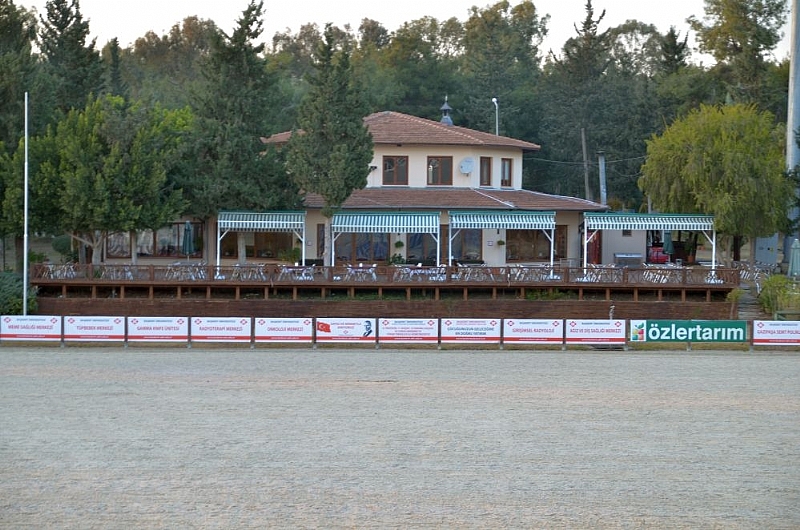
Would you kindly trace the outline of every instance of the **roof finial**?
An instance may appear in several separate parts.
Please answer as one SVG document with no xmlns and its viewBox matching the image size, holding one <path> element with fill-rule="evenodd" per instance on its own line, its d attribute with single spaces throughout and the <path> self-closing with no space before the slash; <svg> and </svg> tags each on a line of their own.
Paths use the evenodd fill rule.
<svg viewBox="0 0 800 530">
<path fill-rule="evenodd" d="M 453 122 L 449 114 L 452 109 L 447 102 L 449 97 L 445 94 L 445 102 L 440 108 L 443 114 L 441 119 L 441 123 L 452 126 Z"/>
</svg>

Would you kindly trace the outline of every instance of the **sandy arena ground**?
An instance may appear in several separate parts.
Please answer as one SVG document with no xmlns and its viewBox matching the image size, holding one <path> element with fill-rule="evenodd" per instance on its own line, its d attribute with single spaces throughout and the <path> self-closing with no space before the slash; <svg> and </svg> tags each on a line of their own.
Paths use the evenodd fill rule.
<svg viewBox="0 0 800 530">
<path fill-rule="evenodd" d="M 218 349 L 146 348 L 20 348 L 0 347 L 0 528 L 150 529 L 155 528 L 581 528 L 800 529 L 800 354 L 780 352 L 583 352 Z"/>
</svg>

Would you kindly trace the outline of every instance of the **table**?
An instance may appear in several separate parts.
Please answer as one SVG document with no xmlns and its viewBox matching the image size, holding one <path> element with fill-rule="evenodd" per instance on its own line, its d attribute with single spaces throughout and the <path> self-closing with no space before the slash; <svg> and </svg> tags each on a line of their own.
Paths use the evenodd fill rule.
<svg viewBox="0 0 800 530">
<path fill-rule="evenodd" d="M 281 266 L 277 280 L 280 281 L 284 280 L 307 281 L 314 281 L 314 266 L 290 266 Z"/>
<path fill-rule="evenodd" d="M 373 281 L 377 281 L 377 276 L 376 272 L 377 266 L 375 265 L 369 267 L 358 267 L 348 266 L 344 279 L 346 281 L 354 281 L 358 282 Z"/>
<path fill-rule="evenodd" d="M 263 264 L 236 264 L 234 267 L 231 277 L 232 280 L 247 281 L 266 281 L 268 276 Z"/>
<path fill-rule="evenodd" d="M 204 262 L 175 262 L 168 266 L 165 276 L 166 280 L 185 281 L 192 281 L 205 279 L 206 272 Z"/>
<path fill-rule="evenodd" d="M 465 281 L 488 281 L 486 280 L 494 281 L 495 279 L 492 268 L 481 265 L 459 265 L 459 271 L 463 271 L 460 278 Z"/>
</svg>

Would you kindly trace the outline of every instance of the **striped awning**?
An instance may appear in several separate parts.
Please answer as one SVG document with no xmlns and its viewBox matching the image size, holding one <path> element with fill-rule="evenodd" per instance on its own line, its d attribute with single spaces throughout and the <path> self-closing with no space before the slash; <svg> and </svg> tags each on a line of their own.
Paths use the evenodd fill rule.
<svg viewBox="0 0 800 530">
<path fill-rule="evenodd" d="M 258 232 L 285 232 L 304 231 L 306 212 L 290 212 L 220 212 L 218 218 L 219 231 Z"/>
<path fill-rule="evenodd" d="M 332 231 L 336 233 L 385 233 L 389 232 L 404 233 L 426 233 L 435 234 L 439 232 L 440 213 L 436 212 L 343 212 L 334 214 L 332 221 Z"/>
<path fill-rule="evenodd" d="M 550 230 L 555 228 L 555 212 L 551 211 L 450 211 L 449 215 L 451 232 L 460 229 L 505 229 L 528 230 Z"/>
<path fill-rule="evenodd" d="M 714 217 L 709 215 L 689 214 L 650 214 L 585 212 L 584 217 L 587 231 L 602 230 L 696 230 L 705 231 L 714 229 Z"/>
</svg>

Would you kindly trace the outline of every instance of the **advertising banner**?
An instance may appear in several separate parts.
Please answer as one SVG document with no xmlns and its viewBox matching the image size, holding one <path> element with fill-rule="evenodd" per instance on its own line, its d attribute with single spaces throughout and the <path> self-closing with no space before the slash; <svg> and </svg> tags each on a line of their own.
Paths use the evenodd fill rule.
<svg viewBox="0 0 800 530">
<path fill-rule="evenodd" d="M 127 319 L 127 337 L 129 342 L 188 342 L 189 336 L 189 317 L 164 317 L 134 316 Z"/>
<path fill-rule="evenodd" d="M 752 343 L 755 345 L 784 345 L 788 346 L 795 345 L 800 345 L 800 322 L 796 321 L 763 321 L 757 320 L 753 322 L 753 332 Z"/>
<path fill-rule="evenodd" d="M 428 343 L 437 344 L 439 336 L 439 319 L 404 319 L 380 318 L 379 343 Z"/>
<path fill-rule="evenodd" d="M 521 343 L 532 344 L 562 344 L 564 340 L 564 328 L 563 321 L 559 319 L 506 319 L 503 323 L 503 342 L 507 344 L 517 344 Z"/>
<path fill-rule="evenodd" d="M 191 338 L 192 342 L 216 342 L 247 343 L 251 342 L 252 317 L 193 317 L 191 320 Z"/>
<path fill-rule="evenodd" d="M 19 315 L 8 315 L 2 317 L 0 324 L 0 340 L 48 341 L 60 341 L 62 337 L 62 320 L 60 316 L 30 315 L 25 316 Z"/>
<path fill-rule="evenodd" d="M 254 338 L 255 342 L 287 342 L 294 343 L 301 342 L 311 344 L 313 337 L 313 319 L 305 317 L 303 318 L 255 318 Z"/>
<path fill-rule="evenodd" d="M 625 320 L 583 320 L 571 319 L 566 321 L 565 338 L 566 344 L 626 344 L 625 327 Z"/>
<path fill-rule="evenodd" d="M 354 318 L 316 318 L 316 342 L 320 343 L 329 342 L 370 342 L 374 343 L 376 340 L 376 319 Z"/>
<path fill-rule="evenodd" d="M 65 341 L 95 341 L 99 342 L 120 341 L 125 341 L 125 317 L 97 316 L 65 316 L 63 326 L 63 337 Z"/>
<path fill-rule="evenodd" d="M 441 319 L 441 343 L 500 343 L 501 319 L 448 319 Z"/>
<path fill-rule="evenodd" d="M 631 343 L 642 342 L 747 342 L 747 321 L 714 320 L 631 320 L 630 339 Z"/>
</svg>

